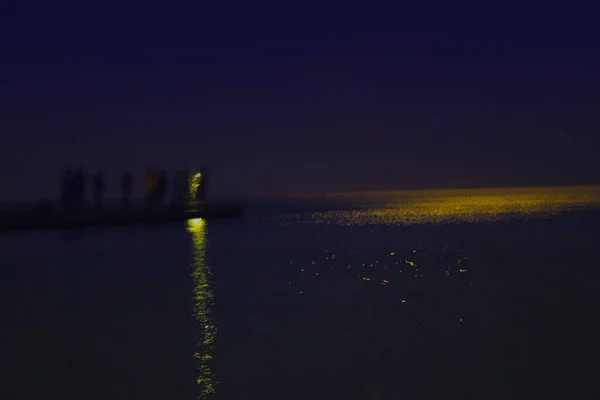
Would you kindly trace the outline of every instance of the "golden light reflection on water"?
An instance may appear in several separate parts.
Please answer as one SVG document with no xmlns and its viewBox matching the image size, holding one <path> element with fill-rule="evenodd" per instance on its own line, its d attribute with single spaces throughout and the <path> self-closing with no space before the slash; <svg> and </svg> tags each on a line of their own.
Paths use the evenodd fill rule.
<svg viewBox="0 0 600 400">
<path fill-rule="evenodd" d="M 586 187 L 553 187 L 531 188 L 482 189 L 409 191 L 387 192 L 353 193 L 331 195 L 331 198 L 362 203 L 364 207 L 357 209 L 311 213 L 311 219 L 318 223 L 334 223 L 346 225 L 383 224 L 410 224 L 489 221 L 504 219 L 511 216 L 521 218 L 539 214 L 551 214 L 562 211 L 592 206 L 600 206 L 600 186 L 588 186 Z"/>
<path fill-rule="evenodd" d="M 194 315 L 198 323 L 199 333 L 199 339 L 197 344 L 198 350 L 193 356 L 199 360 L 199 375 L 197 381 L 200 391 L 200 398 L 207 398 L 214 394 L 216 390 L 216 382 L 214 374 L 211 368 L 212 355 L 216 333 L 216 328 L 213 323 L 211 316 L 211 311 L 214 301 L 212 292 L 211 271 L 206 262 L 206 221 L 202 219 L 192 219 L 187 222 L 188 226 L 188 230 L 192 235 L 194 250 L 194 269 L 192 275 L 194 282 L 194 298 L 195 304 Z"/>
</svg>

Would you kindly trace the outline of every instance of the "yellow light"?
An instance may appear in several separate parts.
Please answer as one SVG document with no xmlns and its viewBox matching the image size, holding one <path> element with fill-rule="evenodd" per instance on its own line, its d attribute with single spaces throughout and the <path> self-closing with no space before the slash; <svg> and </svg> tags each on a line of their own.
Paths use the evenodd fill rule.
<svg viewBox="0 0 600 400">
<path fill-rule="evenodd" d="M 201 182 L 201 178 L 202 174 L 199 172 L 190 176 L 189 181 L 189 200 L 191 201 L 195 200 L 195 198 L 196 194 Z"/>
<path fill-rule="evenodd" d="M 580 207 L 600 205 L 600 186 L 584 186 L 580 187 L 540 187 L 489 189 L 454 189 L 386 192 L 367 192 L 355 194 L 337 194 L 332 196 L 339 198 L 355 199 L 361 201 L 373 199 L 372 207 L 356 210 L 316 212 L 310 215 L 315 223 L 351 225 L 384 224 L 439 224 L 457 222 L 495 221 L 515 217 L 522 218 L 539 213 L 549 214 Z"/>
<path fill-rule="evenodd" d="M 205 222 L 205 220 L 201 218 L 194 218 L 196 219 L 192 219 L 188 220 L 188 231 L 192 232 L 193 233 L 197 233 L 204 228 Z"/>
<path fill-rule="evenodd" d="M 206 220 L 199 218 L 187 220 L 188 230 L 192 235 L 194 249 L 194 269 L 192 273 L 192 277 L 194 281 L 194 296 L 195 302 L 194 315 L 198 323 L 198 327 L 201 327 L 200 337 L 198 343 L 198 352 L 193 355 L 200 364 L 198 369 L 199 375 L 196 381 L 200 387 L 201 398 L 206 398 L 216 392 L 216 380 L 212 368 L 211 362 L 213 358 L 212 353 L 214 350 L 214 343 L 217 331 L 211 317 L 213 300 L 211 273 L 210 267 L 206 264 Z"/>
</svg>

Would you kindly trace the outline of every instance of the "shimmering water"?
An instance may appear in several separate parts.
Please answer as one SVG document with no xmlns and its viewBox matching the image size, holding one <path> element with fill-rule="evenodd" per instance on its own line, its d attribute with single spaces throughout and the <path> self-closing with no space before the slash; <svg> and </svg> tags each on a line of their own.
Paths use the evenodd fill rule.
<svg viewBox="0 0 600 400">
<path fill-rule="evenodd" d="M 244 220 L 218 221 L 192 220 L 185 224 L 139 228 L 113 228 L 57 233 L 21 233 L 0 236 L 3 365 L 6 372 L 2 398 L 119 399 L 211 398 L 224 399 L 259 398 L 263 399 L 532 398 L 594 398 L 599 351 L 600 213 L 600 191 L 594 187 L 372 193 L 333 195 L 323 201 L 291 204 L 259 208 Z"/>
</svg>

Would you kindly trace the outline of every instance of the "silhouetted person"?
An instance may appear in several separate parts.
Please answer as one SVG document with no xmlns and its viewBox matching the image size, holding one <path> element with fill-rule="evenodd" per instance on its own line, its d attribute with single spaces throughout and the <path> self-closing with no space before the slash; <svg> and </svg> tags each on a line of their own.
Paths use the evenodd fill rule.
<svg viewBox="0 0 600 400">
<path fill-rule="evenodd" d="M 178 170 L 177 172 L 173 174 L 172 181 L 172 194 L 171 203 L 174 205 L 179 205 L 181 204 L 183 200 L 182 193 L 182 185 L 181 174 Z"/>
<path fill-rule="evenodd" d="M 187 170 L 181 170 L 176 172 L 173 176 L 172 183 L 172 190 L 173 188 L 172 197 L 172 203 L 177 206 L 182 206 L 184 202 L 188 199 L 189 195 L 189 178 Z"/>
<path fill-rule="evenodd" d="M 157 180 L 157 175 L 156 171 L 152 168 L 148 168 L 145 174 L 144 179 L 144 183 L 147 190 L 145 202 L 147 206 L 151 206 L 156 202 Z"/>
<path fill-rule="evenodd" d="M 167 190 L 167 177 L 165 172 L 161 170 L 158 174 L 156 184 L 156 202 L 158 205 L 162 205 L 166 196 Z"/>
<path fill-rule="evenodd" d="M 71 206 L 73 202 L 74 192 L 73 187 L 74 179 L 74 175 L 71 169 L 66 169 L 61 180 L 61 207 L 67 207 Z"/>
<path fill-rule="evenodd" d="M 102 205 L 102 202 L 106 186 L 103 175 L 100 171 L 94 175 L 93 180 L 93 190 L 94 204 L 98 207 Z"/>
<path fill-rule="evenodd" d="M 77 206 L 81 206 L 85 202 L 86 184 L 86 179 L 85 174 L 81 166 L 75 172 L 73 176 L 73 182 L 72 191 L 73 201 Z"/>
<path fill-rule="evenodd" d="M 190 194 L 190 177 L 189 168 L 186 167 L 180 171 L 181 174 L 182 190 L 183 202 L 188 203 L 192 200 Z"/>
<path fill-rule="evenodd" d="M 121 179 L 122 201 L 122 205 L 127 207 L 130 203 L 130 199 L 132 191 L 133 185 L 133 180 L 130 174 L 128 172 L 123 175 Z"/>
</svg>

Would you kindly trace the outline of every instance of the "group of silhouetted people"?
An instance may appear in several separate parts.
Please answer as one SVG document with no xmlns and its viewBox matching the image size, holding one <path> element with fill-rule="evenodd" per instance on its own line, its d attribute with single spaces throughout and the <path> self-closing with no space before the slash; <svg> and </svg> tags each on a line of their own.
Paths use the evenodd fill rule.
<svg viewBox="0 0 600 400">
<path fill-rule="evenodd" d="M 86 204 L 87 176 L 81 167 L 78 168 L 66 170 L 61 181 L 61 202 L 63 206 L 70 207 L 77 207 Z M 92 176 L 92 186 L 93 200 L 95 205 L 100 206 L 102 202 L 106 188 L 106 185 L 103 173 L 99 171 Z"/>
<path fill-rule="evenodd" d="M 172 205 L 182 205 L 186 202 L 205 201 L 206 189 L 209 175 L 207 169 L 203 170 L 192 175 L 186 170 L 179 171 L 174 174 L 171 181 L 172 191 Z M 82 168 L 81 167 L 74 169 L 66 169 L 61 182 L 61 203 L 63 207 L 73 208 L 82 206 L 86 204 L 87 177 Z M 146 206 L 152 207 L 161 206 L 165 204 L 169 186 L 166 171 L 150 168 L 145 172 L 144 181 L 147 191 L 145 201 Z M 102 206 L 107 185 L 102 172 L 98 171 L 91 178 L 93 204 L 98 207 Z M 127 172 L 121 176 L 121 202 L 123 206 L 129 206 L 133 188 L 133 177 Z"/>
<path fill-rule="evenodd" d="M 175 172 L 170 181 L 165 171 L 150 168 L 146 170 L 144 181 L 146 186 L 147 192 L 145 201 L 147 206 L 159 206 L 165 204 L 169 189 L 169 183 L 172 191 L 171 200 L 172 205 L 181 205 L 187 202 L 198 202 L 206 200 L 206 189 L 208 184 L 209 174 L 206 168 L 192 175 L 185 169 Z"/>
</svg>

